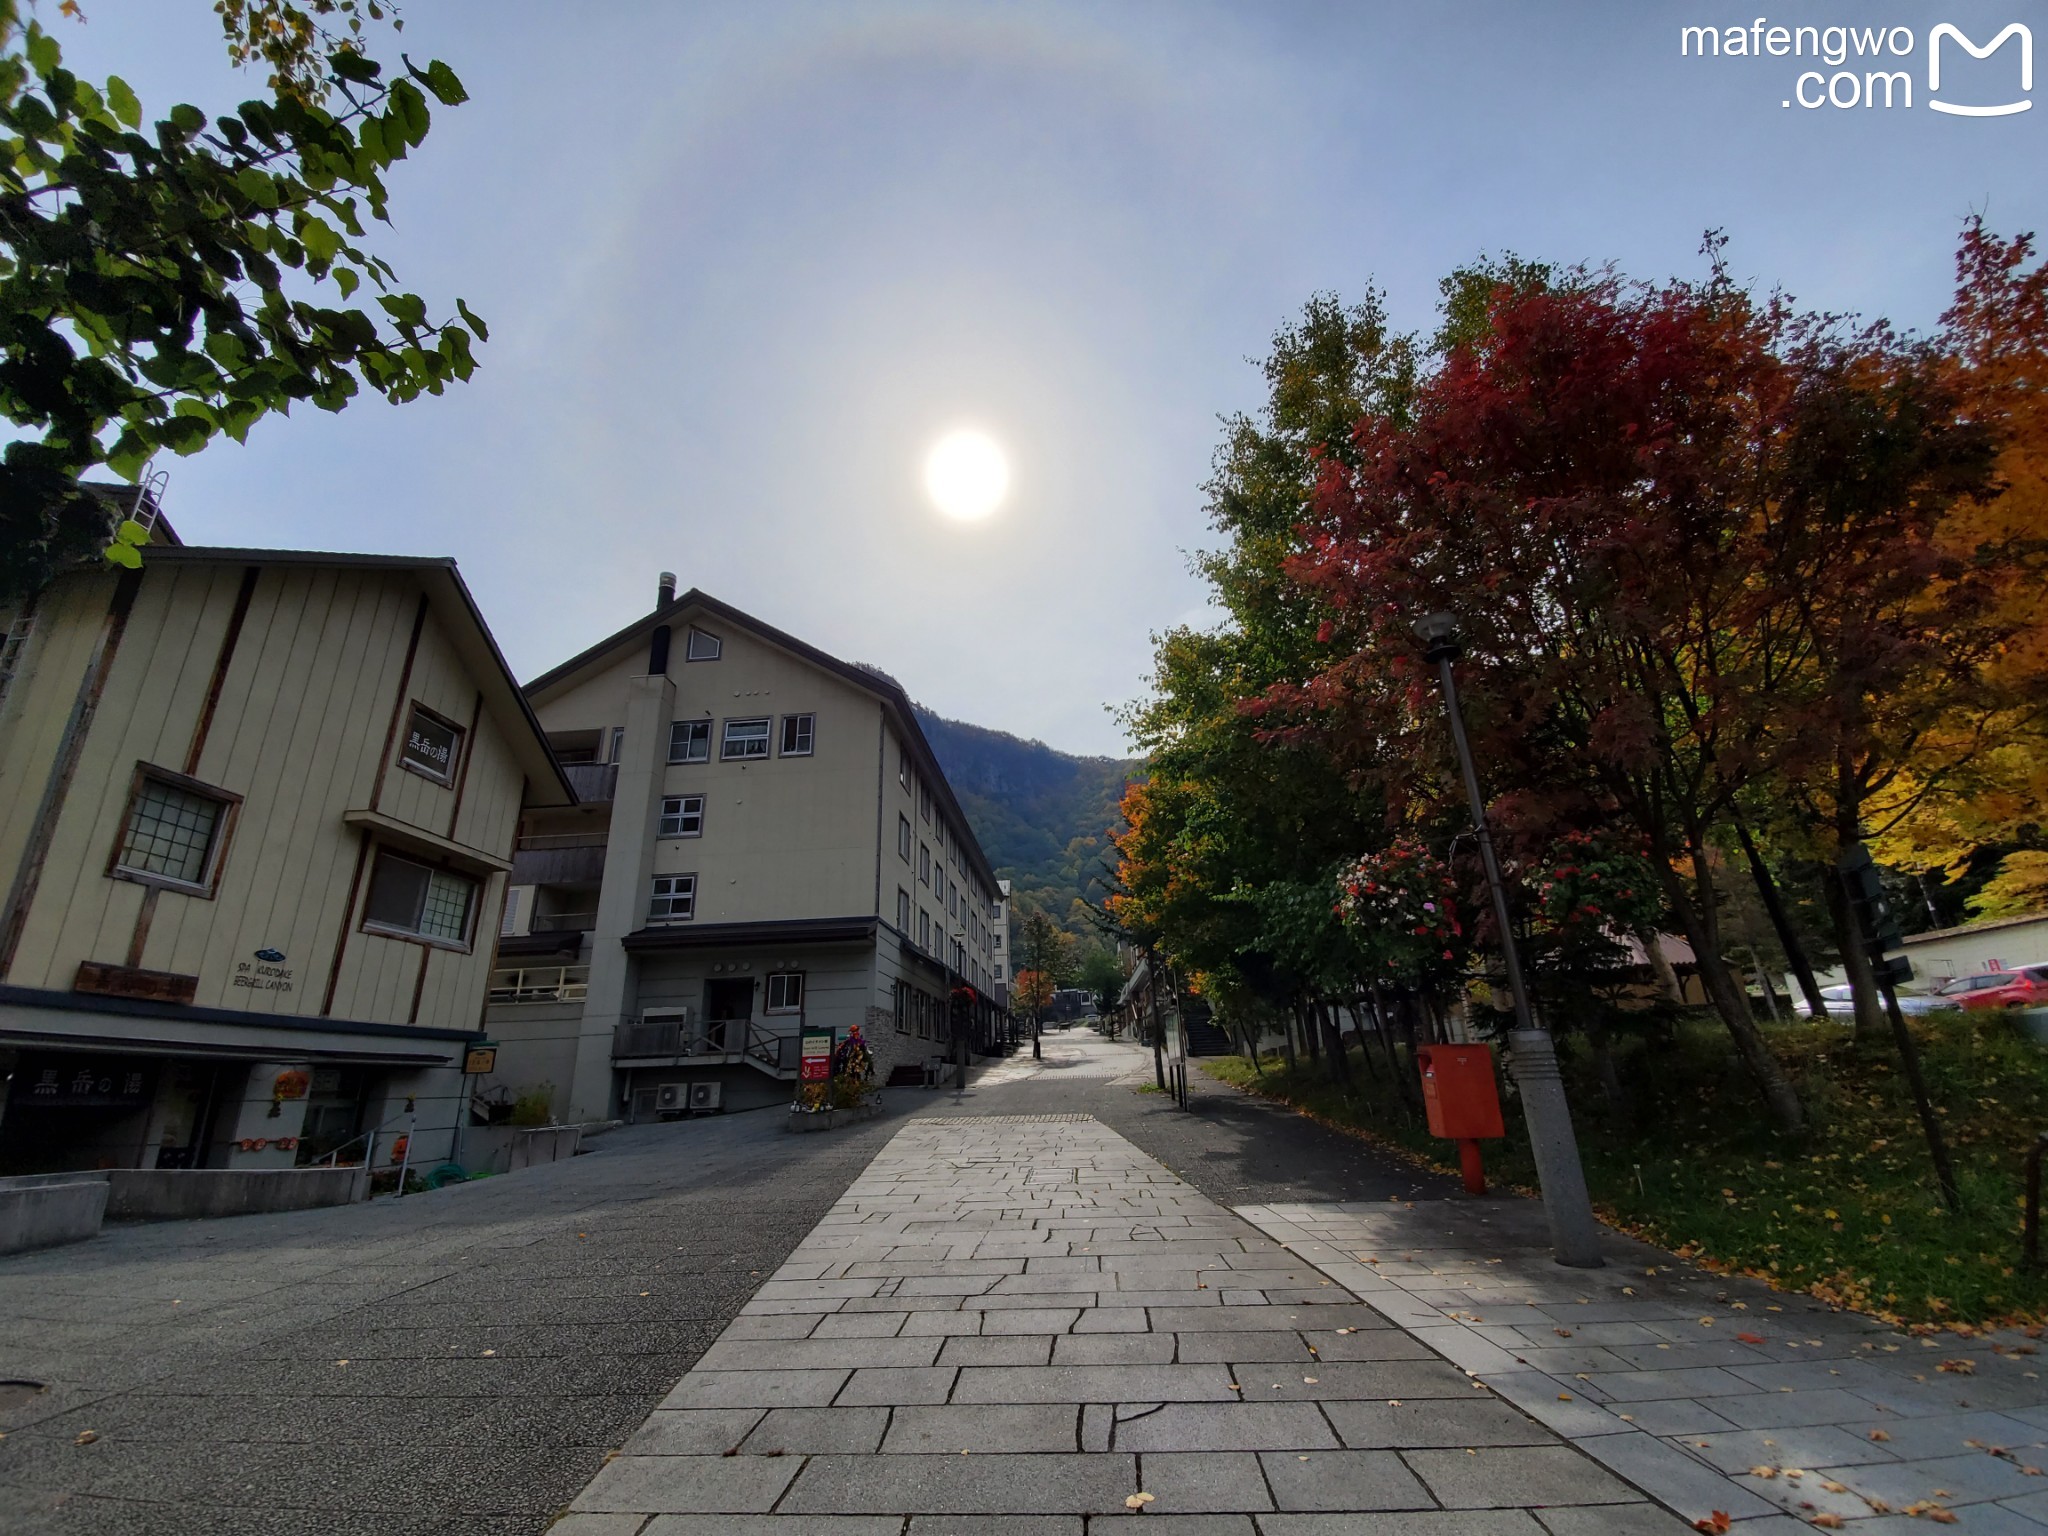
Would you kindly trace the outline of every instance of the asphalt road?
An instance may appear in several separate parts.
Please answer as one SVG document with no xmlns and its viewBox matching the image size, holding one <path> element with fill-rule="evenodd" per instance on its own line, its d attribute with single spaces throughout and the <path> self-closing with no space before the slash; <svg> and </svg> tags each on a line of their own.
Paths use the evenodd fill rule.
<svg viewBox="0 0 2048 1536">
<path fill-rule="evenodd" d="M 0 1528 L 12 1533 L 293 1536 L 522 1536 L 545 1529 L 910 1114 L 1094 1114 L 1221 1203 L 1428 1196 L 1444 1187 L 1311 1122 L 1202 1078 L 1191 1113 L 1137 1086 L 1150 1079 L 1150 1056 L 1076 1032 L 1048 1037 L 1043 1064 L 1016 1057 L 987 1069 L 967 1091 L 893 1090 L 885 1118 L 819 1135 L 786 1135 L 777 1110 L 613 1132 L 574 1161 L 420 1196 L 316 1212 L 113 1228 L 91 1244 L 0 1260 L 0 1376 L 41 1384 L 41 1390 L 0 1388 Z"/>
</svg>

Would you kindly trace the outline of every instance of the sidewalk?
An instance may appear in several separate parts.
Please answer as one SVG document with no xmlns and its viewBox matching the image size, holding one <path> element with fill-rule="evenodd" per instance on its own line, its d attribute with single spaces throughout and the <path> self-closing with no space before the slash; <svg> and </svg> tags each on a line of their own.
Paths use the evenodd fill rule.
<svg viewBox="0 0 2048 1536">
<path fill-rule="evenodd" d="M 1101 1123 L 1080 1114 L 920 1118 L 901 1130 L 553 1529 L 561 1536 L 1075 1536 L 1138 1515 L 1176 1536 L 1681 1536 L 1686 1527 L 1550 1429 L 1518 1411 L 1332 1278 L 1198 1193 Z M 1399 1302 L 1396 1288 L 1337 1250 L 1334 1226 L 1319 1261 L 1358 1270 L 1377 1296 Z"/>
<path fill-rule="evenodd" d="M 1948 1523 L 1973 1536 L 2048 1536 L 2048 1402 L 2033 1341 L 2020 1334 L 1913 1338 L 1856 1313 L 1835 1312 L 1815 1299 L 1697 1270 L 1650 1246 L 1607 1233 L 1605 1269 L 1568 1271 L 1551 1261 L 1539 1206 L 1524 1199 L 1414 1203 L 1244 1206 L 1237 1214 L 1583 1451 L 1692 1521 L 1727 1514 L 1739 1536 L 1788 1536 L 1798 1523 L 1882 1536 Z"/>
</svg>

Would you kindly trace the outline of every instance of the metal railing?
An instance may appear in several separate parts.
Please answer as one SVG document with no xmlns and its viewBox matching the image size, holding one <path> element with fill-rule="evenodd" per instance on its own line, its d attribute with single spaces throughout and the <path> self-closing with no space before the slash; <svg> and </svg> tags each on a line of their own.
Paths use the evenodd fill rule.
<svg viewBox="0 0 2048 1536">
<path fill-rule="evenodd" d="M 613 1059 L 665 1057 L 676 1060 L 698 1057 L 748 1061 L 777 1076 L 793 1076 L 798 1068 L 800 1041 L 796 1034 L 772 1030 L 749 1020 L 705 1020 L 695 1017 L 623 1023 L 614 1027 Z"/>
<path fill-rule="evenodd" d="M 494 970 L 490 978 L 487 1001 L 494 1004 L 544 1003 L 579 1001 L 587 995 L 589 967 L 585 965 L 555 965 L 535 967 L 507 967 Z"/>
</svg>

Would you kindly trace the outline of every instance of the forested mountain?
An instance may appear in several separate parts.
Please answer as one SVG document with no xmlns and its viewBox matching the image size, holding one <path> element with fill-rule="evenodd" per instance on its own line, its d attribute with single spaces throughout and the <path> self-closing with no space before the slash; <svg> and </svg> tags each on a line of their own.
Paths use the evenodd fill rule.
<svg viewBox="0 0 2048 1536">
<path fill-rule="evenodd" d="M 1116 822 L 1126 780 L 1143 774 L 1142 760 L 1076 756 L 999 731 L 941 718 L 918 706 L 918 720 L 998 875 L 1011 880 L 1013 899 L 1039 907 L 1077 937 L 1094 934 L 1082 903 L 1100 903 L 1106 891 L 1101 879 L 1110 853 L 1107 833 Z"/>
</svg>

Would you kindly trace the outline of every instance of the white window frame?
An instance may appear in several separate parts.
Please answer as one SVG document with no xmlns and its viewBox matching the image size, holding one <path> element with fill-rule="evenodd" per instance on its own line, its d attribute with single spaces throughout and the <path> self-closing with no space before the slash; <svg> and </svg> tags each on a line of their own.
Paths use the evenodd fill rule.
<svg viewBox="0 0 2048 1536">
<path fill-rule="evenodd" d="M 781 716 L 777 742 L 777 756 L 782 757 L 807 757 L 814 754 L 816 729 L 814 713 L 807 712 Z M 793 747 L 791 743 L 793 726 L 800 744 Z"/>
<path fill-rule="evenodd" d="M 696 872 L 653 876 L 648 918 L 649 924 L 663 924 L 694 920 L 694 905 L 697 883 Z M 675 910 L 677 902 L 684 910 Z"/>
<path fill-rule="evenodd" d="M 111 877 L 211 899 L 215 896 L 231 833 L 242 798 L 184 775 L 138 762 L 132 778 L 127 801 L 106 872 Z M 152 784 L 172 792 L 212 802 L 216 809 L 199 878 L 194 880 L 125 862 L 145 791 Z"/>
<path fill-rule="evenodd" d="M 800 970 L 786 970 L 767 973 L 764 985 L 764 1015 L 801 1015 L 804 1009 L 805 973 Z M 781 1001 L 777 1002 L 778 982 L 784 995 Z M 793 1001 L 787 996 L 793 985 L 795 995 Z"/>
<path fill-rule="evenodd" d="M 756 761 L 769 759 L 771 753 L 773 726 L 771 717 L 737 717 L 724 720 L 722 724 L 720 760 Z M 733 734 L 736 727 L 749 728 L 749 734 L 737 737 Z M 744 749 L 757 743 L 760 750 L 734 750 L 736 745 Z M 760 727 L 760 734 L 757 738 L 751 734 L 751 727 Z"/>
<path fill-rule="evenodd" d="M 388 844 L 379 844 L 373 855 L 363 901 L 362 929 L 367 933 L 468 953 L 472 948 L 486 882 L 467 872 L 436 864 Z M 378 871 L 388 861 L 427 871 L 428 879 L 422 894 L 421 907 L 411 926 L 371 917 L 370 906 Z M 423 922 L 437 881 L 457 881 L 469 887 L 462 934 L 459 938 L 428 932 L 417 925 Z"/>
<path fill-rule="evenodd" d="M 700 793 L 663 797 L 657 836 L 663 838 L 693 838 L 702 837 L 706 796 Z M 694 819 L 694 828 L 688 824 Z"/>
<path fill-rule="evenodd" d="M 692 626 L 686 631 L 685 662 L 706 662 L 719 660 L 722 655 L 722 640 L 717 636 Z"/>
</svg>

